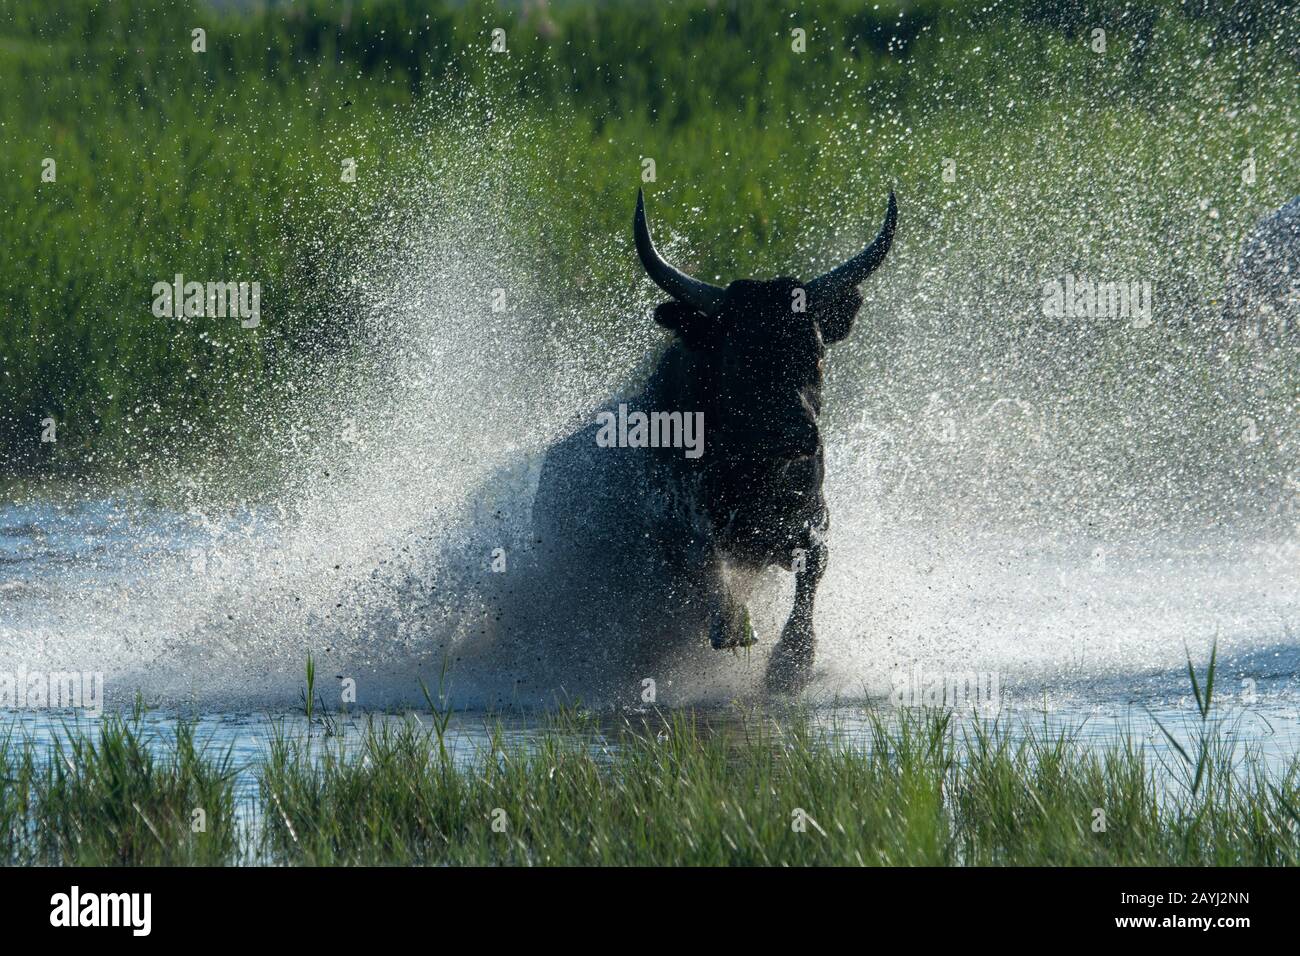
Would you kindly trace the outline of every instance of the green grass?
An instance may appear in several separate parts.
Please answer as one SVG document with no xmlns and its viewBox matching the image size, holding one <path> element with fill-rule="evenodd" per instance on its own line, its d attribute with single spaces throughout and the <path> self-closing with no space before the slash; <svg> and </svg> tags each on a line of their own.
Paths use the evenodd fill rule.
<svg viewBox="0 0 1300 956">
<path fill-rule="evenodd" d="M 140 710 L 130 715 L 107 715 L 97 728 L 67 727 L 43 753 L 31 739 L 15 740 L 10 733 L 0 744 L 0 863 L 7 865 L 217 865 L 236 860 L 243 844 L 235 812 L 234 766 L 229 751 L 219 753 L 197 740 L 193 724 L 179 722 L 170 740 L 157 740 L 144 731 Z"/>
<path fill-rule="evenodd" d="M 945 715 L 927 714 L 874 723 L 866 751 L 799 721 L 777 725 L 756 721 L 724 733 L 710 732 L 686 715 L 626 726 L 612 738 L 583 736 L 572 727 L 544 732 L 530 749 L 500 745 L 459 770 L 439 758 L 427 731 L 411 724 L 367 732 L 360 750 L 345 757 L 334 751 L 314 753 L 304 742 L 277 741 L 260 773 L 270 856 L 293 864 L 733 865 L 1294 865 L 1299 854 L 1293 811 L 1298 794 L 1295 770 L 1278 782 L 1241 770 L 1217 778 L 1210 790 L 1165 792 L 1149 756 L 1127 738 L 1094 749 L 1070 734 L 985 728 L 964 739 Z"/>
<path fill-rule="evenodd" d="M 1172 762 L 1127 733 L 1100 742 L 1044 726 L 966 721 L 936 710 L 871 713 L 865 735 L 851 736 L 805 712 L 785 715 L 670 713 L 603 719 L 572 709 L 539 719 L 527 734 L 507 737 L 499 727 L 469 756 L 447 745 L 446 711 L 394 720 L 366 718 L 350 732 L 323 714 L 295 733 L 280 725 L 250 768 L 257 787 L 238 818 L 231 757 L 197 744 L 192 725 L 182 723 L 171 741 L 150 740 L 139 714 L 107 718 L 97 737 L 72 727 L 44 758 L 29 741 L 0 745 L 0 859 L 7 863 L 360 865 L 365 864 L 634 865 L 1296 865 L 1300 860 L 1300 761 L 1270 774 L 1250 749 L 1233 742 L 1230 719 L 1213 705 L 1214 660 L 1203 683 L 1192 677 L 1198 708 L 1181 735 L 1170 734 Z M 193 809 L 206 809 L 206 832 L 192 832 Z"/>
<path fill-rule="evenodd" d="M 689 266 L 714 275 L 764 274 L 811 266 L 829 224 L 844 238 L 877 221 L 885 187 L 897 184 L 918 227 L 907 233 L 913 256 L 951 262 L 980 243 L 943 219 L 953 202 L 987 224 L 1011 263 L 1043 249 L 1142 264 L 1154 275 L 1192 273 L 1213 293 L 1226 255 L 1256 215 L 1288 198 L 1296 180 L 1295 21 L 1273 2 L 1232 5 L 1084 2 L 1048 16 L 1032 3 L 715 2 L 554 4 L 546 16 L 522 14 L 517 4 L 369 0 L 345 5 L 316 0 L 243 13 L 159 0 L 87 5 L 71 0 L 17 0 L 0 31 L 0 203 L 8 219 L 0 256 L 0 456 L 4 474 L 115 472 L 130 476 L 195 457 L 223 457 L 265 428 L 267 396 L 303 377 L 302 363 L 350 342 L 332 276 L 363 246 L 387 184 L 440 163 L 464 164 L 463 120 L 487 103 L 530 129 L 526 144 L 507 162 L 511 185 L 534 209 L 527 253 L 551 275 L 625 282 L 635 277 L 630 256 L 592 256 L 627 237 L 627 208 L 645 155 L 657 159 L 656 214 L 667 231 L 690 230 Z M 258 331 L 154 318 L 148 310 L 152 283 L 173 275 L 262 280 L 266 321 Z M 1260 183 L 1247 190 L 1236 173 L 1249 150 L 1260 158 Z M 356 157 L 364 176 L 353 190 L 339 184 L 340 158 Z M 1088 51 L 1088 30 L 1099 21 L 1109 28 L 1106 57 Z M 485 52 L 493 27 L 507 29 L 508 56 Z M 938 177 L 942 159 L 959 161 L 960 189 Z M 206 26 L 208 53 L 190 53 L 190 29 Z M 57 444 L 38 441 L 46 415 L 60 423 Z M 809 31 L 805 55 L 789 50 L 793 25 Z M 1203 197 L 1224 215 L 1211 223 L 1188 197 Z M 57 159 L 57 182 L 39 181 L 44 157 Z M 1104 360 L 1118 370 L 1134 364 L 1128 351 Z M 1113 228 L 1084 228 L 1080 214 Z"/>
</svg>

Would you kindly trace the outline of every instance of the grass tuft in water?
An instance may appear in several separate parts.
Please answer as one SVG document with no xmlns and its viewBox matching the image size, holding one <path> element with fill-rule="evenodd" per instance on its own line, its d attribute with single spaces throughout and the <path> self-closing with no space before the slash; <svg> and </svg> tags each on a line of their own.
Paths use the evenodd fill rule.
<svg viewBox="0 0 1300 956">
<path fill-rule="evenodd" d="M 0 858 L 6 865 L 220 865 L 237 858 L 243 838 L 236 817 L 235 768 L 229 751 L 216 753 L 197 738 L 193 723 L 183 720 L 175 725 L 170 739 L 160 739 L 145 729 L 140 708 L 127 715 L 108 715 L 92 730 L 68 724 L 44 751 L 31 739 L 16 741 L 10 733 L 0 745 Z"/>
<path fill-rule="evenodd" d="M 870 865 L 1277 865 L 1297 862 L 1295 768 L 1272 781 L 1249 760 L 1198 788 L 1178 787 L 1131 735 L 1097 748 L 1071 733 L 1006 728 L 990 722 L 959 726 L 949 714 L 929 712 L 876 716 L 865 743 L 804 717 L 780 721 L 756 718 L 720 729 L 682 712 L 623 720 L 601 730 L 577 713 L 561 714 L 528 741 L 506 746 L 497 732 L 491 746 L 455 762 L 434 731 L 417 722 L 369 724 L 352 751 L 332 746 L 318 752 L 310 739 L 279 737 L 259 770 L 264 794 L 272 794 L 278 812 L 264 831 L 268 857 L 294 864 L 435 863 L 439 864 Z"/>
</svg>

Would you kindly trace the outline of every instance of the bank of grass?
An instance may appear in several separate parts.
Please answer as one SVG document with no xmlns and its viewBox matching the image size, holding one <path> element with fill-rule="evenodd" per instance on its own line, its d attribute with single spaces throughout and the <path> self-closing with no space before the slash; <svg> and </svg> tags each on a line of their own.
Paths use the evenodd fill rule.
<svg viewBox="0 0 1300 956">
<path fill-rule="evenodd" d="M 627 726 L 612 739 L 570 726 L 541 733 L 528 749 L 498 744 L 463 768 L 452 768 L 427 730 L 411 723 L 368 733 L 358 751 L 345 757 L 298 742 L 277 740 L 260 772 L 268 856 L 290 864 L 732 865 L 1293 865 L 1300 859 L 1295 810 L 1300 794 L 1295 767 L 1277 781 L 1213 755 L 1214 777 L 1193 790 L 1170 778 L 1132 738 L 1088 746 L 1072 734 L 991 726 L 962 733 L 947 714 L 925 714 L 873 721 L 867 740 L 852 744 L 806 722 L 752 723 L 716 734 L 684 714 Z"/>
<path fill-rule="evenodd" d="M 873 714 L 864 735 L 847 736 L 809 713 L 726 717 L 681 712 L 603 719 L 572 709 L 543 719 L 530 734 L 508 737 L 499 729 L 471 755 L 451 744 L 448 712 L 396 720 L 367 719 L 350 732 L 336 715 L 310 714 L 311 734 L 278 729 L 248 772 L 257 789 L 239 805 L 231 756 L 196 742 L 193 726 L 183 723 L 169 740 L 150 740 L 139 715 L 107 718 L 96 736 L 73 726 L 47 753 L 8 738 L 0 749 L 0 860 L 7 864 L 564 865 L 1296 865 L 1300 860 L 1300 760 L 1272 774 L 1232 737 L 1230 720 L 1214 711 L 1212 664 L 1205 681 L 1192 677 L 1198 709 L 1184 728 L 1169 728 L 1169 750 L 1157 752 L 1129 734 L 1099 743 L 1069 731 L 965 719 L 938 710 Z"/>
<path fill-rule="evenodd" d="M 1272 2 L 1181 6 L 1125 0 L 1070 4 L 1049 15 L 1036 3 L 685 0 L 672 3 L 555 3 L 546 8 L 452 0 L 323 0 L 245 9 L 169 0 L 126 0 L 94 6 L 71 0 L 15 0 L 0 27 L 0 204 L 7 212 L 0 250 L 0 477 L 20 472 L 116 470 L 134 477 L 149 462 L 229 453 L 242 431 L 264 429 L 266 411 L 249 403 L 298 373 L 303 354 L 347 345 L 349 321 L 334 284 L 369 222 L 385 214 L 367 183 L 408 175 L 412 162 L 399 130 L 426 101 L 455 117 L 491 101 L 499 113 L 537 121 L 514 175 L 530 220 L 546 224 L 530 253 L 567 284 L 631 272 L 629 257 L 592 255 L 627 233 L 627 205 L 644 156 L 657 159 L 656 210 L 667 228 L 690 227 L 689 266 L 714 276 L 784 271 L 826 250 L 800 223 L 829 223 L 855 237 L 878 218 L 883 189 L 897 184 L 916 216 L 1000 194 L 999 206 L 973 210 L 981 218 L 1027 212 L 1021 246 L 1034 248 L 1033 228 L 1060 231 L 1043 188 L 1077 198 L 1113 176 L 1088 202 L 1102 223 L 1122 191 L 1129 225 L 1097 239 L 1110 254 L 1116 243 L 1140 259 L 1186 223 L 1166 218 L 1170 195 L 1203 197 L 1231 221 L 1227 235 L 1159 254 L 1213 274 L 1240 227 L 1289 196 L 1293 185 L 1295 22 Z M 194 279 L 261 279 L 265 320 L 260 328 L 158 319 L 149 312 L 152 284 L 180 272 Z M 459 130 L 434 118 L 421 144 L 455 162 Z M 1253 192 L 1239 185 L 1239 156 L 1257 151 L 1262 175 Z M 1108 26 L 1108 53 L 1100 58 L 1086 44 L 1093 23 Z M 949 189 L 937 175 L 945 157 L 959 162 L 962 189 Z M 361 175 L 354 190 L 339 183 L 341 158 L 356 158 Z M 936 256 L 964 238 L 938 227 L 932 242 Z M 508 54 L 489 55 L 490 31 L 506 29 Z M 207 29 L 207 53 L 191 53 L 191 30 Z M 807 29 L 807 52 L 790 51 L 792 28 Z M 58 423 L 58 442 L 39 442 L 47 416 Z M 45 158 L 57 161 L 56 182 L 40 181 Z"/>
</svg>

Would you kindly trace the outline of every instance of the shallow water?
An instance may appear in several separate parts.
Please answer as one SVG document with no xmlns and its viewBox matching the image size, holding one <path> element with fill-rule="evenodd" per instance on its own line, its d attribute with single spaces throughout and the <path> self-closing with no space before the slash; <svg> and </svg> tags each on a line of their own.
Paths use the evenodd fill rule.
<svg viewBox="0 0 1300 956">
<path fill-rule="evenodd" d="M 1106 552 L 991 535 L 899 535 L 886 557 L 870 555 L 880 531 L 856 526 L 851 513 L 839 525 L 869 542 L 834 555 L 818 603 L 819 662 L 810 697 L 823 708 L 848 699 L 892 704 L 989 704 L 968 696 L 995 681 L 997 700 L 1011 713 L 1037 710 L 1104 723 L 1150 710 L 1169 715 L 1191 704 L 1188 658 L 1203 672 L 1213 643 L 1218 645 L 1217 700 L 1242 709 L 1241 734 L 1250 739 L 1294 742 L 1300 694 L 1300 636 L 1293 625 L 1300 602 L 1295 556 L 1287 547 L 1216 534 L 1108 542 Z M 0 506 L 0 674 L 23 675 L 68 672 L 103 674 L 103 707 L 126 708 L 140 694 L 149 706 L 192 709 L 218 721 L 289 712 L 299 706 L 307 654 L 317 659 L 317 694 L 334 710 L 353 681 L 353 709 L 422 708 L 426 686 L 463 711 L 481 709 L 475 694 L 462 692 L 454 665 L 444 674 L 444 650 L 466 609 L 453 578 L 413 591 L 409 569 L 378 587 L 374 568 L 337 569 L 329 553 L 317 555 L 310 566 L 294 566 L 282 553 L 295 547 L 293 529 L 269 510 L 182 512 L 120 499 L 62 504 L 24 502 Z M 729 681 L 712 693 L 691 684 L 692 675 L 668 675 L 657 682 L 656 706 L 719 706 L 733 699 L 754 700 L 762 649 L 750 657 L 709 652 L 711 665 Z M 760 639 L 775 633 L 789 600 L 789 575 L 773 572 L 768 596 L 755 603 Z M 961 697 L 924 697 L 926 685 L 959 682 Z M 544 704 L 567 700 L 561 678 Z M 25 704 L 0 686 L 0 707 Z"/>
<path fill-rule="evenodd" d="M 950 584 L 956 571 L 932 564 L 928 619 L 947 623 L 931 632 L 905 614 L 885 628 L 837 629 L 850 594 L 836 594 L 832 583 L 822 638 L 826 659 L 812 690 L 815 720 L 863 746 L 869 739 L 869 715 L 902 705 L 955 704 L 963 722 L 996 716 L 1004 726 L 1071 730 L 1085 743 L 1105 744 L 1127 731 L 1170 765 L 1178 760 L 1160 725 L 1185 741 L 1195 733 L 1196 714 L 1185 654 L 1204 672 L 1210 640 L 1219 637 L 1216 700 L 1220 734 L 1257 753 L 1267 768 L 1282 771 L 1300 750 L 1300 645 L 1289 623 L 1296 599 L 1271 550 L 1240 548 L 1231 551 L 1167 549 L 1164 563 L 1138 551 L 1099 563 L 1085 553 L 1073 567 L 1045 550 L 1001 551 L 997 560 L 962 567 L 962 587 Z M 239 658 L 240 631 L 232 616 L 225 629 L 210 616 L 212 568 L 195 559 L 235 532 L 246 543 L 277 533 L 273 517 L 253 512 L 229 515 L 225 526 L 198 515 L 108 500 L 76 505 L 28 504 L 0 507 L 0 672 L 16 674 L 55 671 L 103 672 L 104 695 L 95 708 L 69 709 L 5 699 L 0 724 L 45 748 L 69 726 L 96 728 L 96 711 L 129 708 L 140 690 L 147 705 L 146 727 L 164 746 L 181 714 L 198 719 L 199 735 L 220 751 L 231 750 L 241 797 L 256 792 L 255 766 L 277 726 L 295 735 L 309 730 L 301 709 L 302 669 L 288 669 L 253 686 L 250 679 L 271 673 L 279 662 L 252 659 L 262 645 L 250 640 Z M 385 687 L 379 700 L 367 700 L 371 678 L 357 678 L 358 700 L 338 722 L 344 747 L 354 745 L 367 718 L 430 720 L 416 675 L 461 707 L 449 728 L 453 754 L 466 762 L 485 745 L 494 726 L 509 740 L 526 742 L 540 724 L 536 710 L 486 714 L 457 699 L 454 675 L 443 677 L 433 652 L 421 654 L 416 640 L 401 644 L 359 633 L 317 673 L 317 690 L 323 710 L 340 711 L 338 673 L 373 674 Z M 246 674 L 251 685 L 231 694 L 204 692 L 205 673 L 178 651 L 186 641 L 218 642 L 232 654 L 224 671 L 210 678 L 226 689 Z M 925 697 L 926 681 L 933 675 L 975 675 L 975 697 Z M 720 727 L 737 717 L 723 702 L 692 700 Z M 342 633 L 324 628 L 298 649 L 321 655 Z M 157 588 L 174 584 L 189 578 L 193 590 L 160 601 Z M 673 707 L 671 681 L 656 704 Z M 729 659 L 737 669 L 757 669 L 738 655 Z M 945 653 L 931 650 L 943 634 L 951 641 Z M 768 706 L 750 696 L 744 708 Z"/>
</svg>

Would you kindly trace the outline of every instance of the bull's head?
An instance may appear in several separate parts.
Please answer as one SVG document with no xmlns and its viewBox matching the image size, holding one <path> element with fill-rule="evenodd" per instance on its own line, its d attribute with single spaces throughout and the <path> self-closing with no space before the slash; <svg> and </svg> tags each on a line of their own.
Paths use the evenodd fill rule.
<svg viewBox="0 0 1300 956">
<path fill-rule="evenodd" d="M 821 410 L 822 366 L 826 347 L 847 337 L 863 299 L 856 288 L 884 261 L 895 232 L 898 208 L 891 190 L 884 224 L 872 244 L 852 259 L 805 284 L 789 277 L 763 281 L 738 280 L 723 288 L 693 278 L 664 260 L 654 248 L 645 216 L 643 197 L 639 192 L 634 223 L 636 247 L 648 275 L 675 300 L 656 307 L 656 322 L 674 331 L 696 357 L 697 379 L 693 386 L 705 404 L 711 447 L 748 458 L 791 461 L 815 456 L 820 446 L 817 418 Z"/>
</svg>

